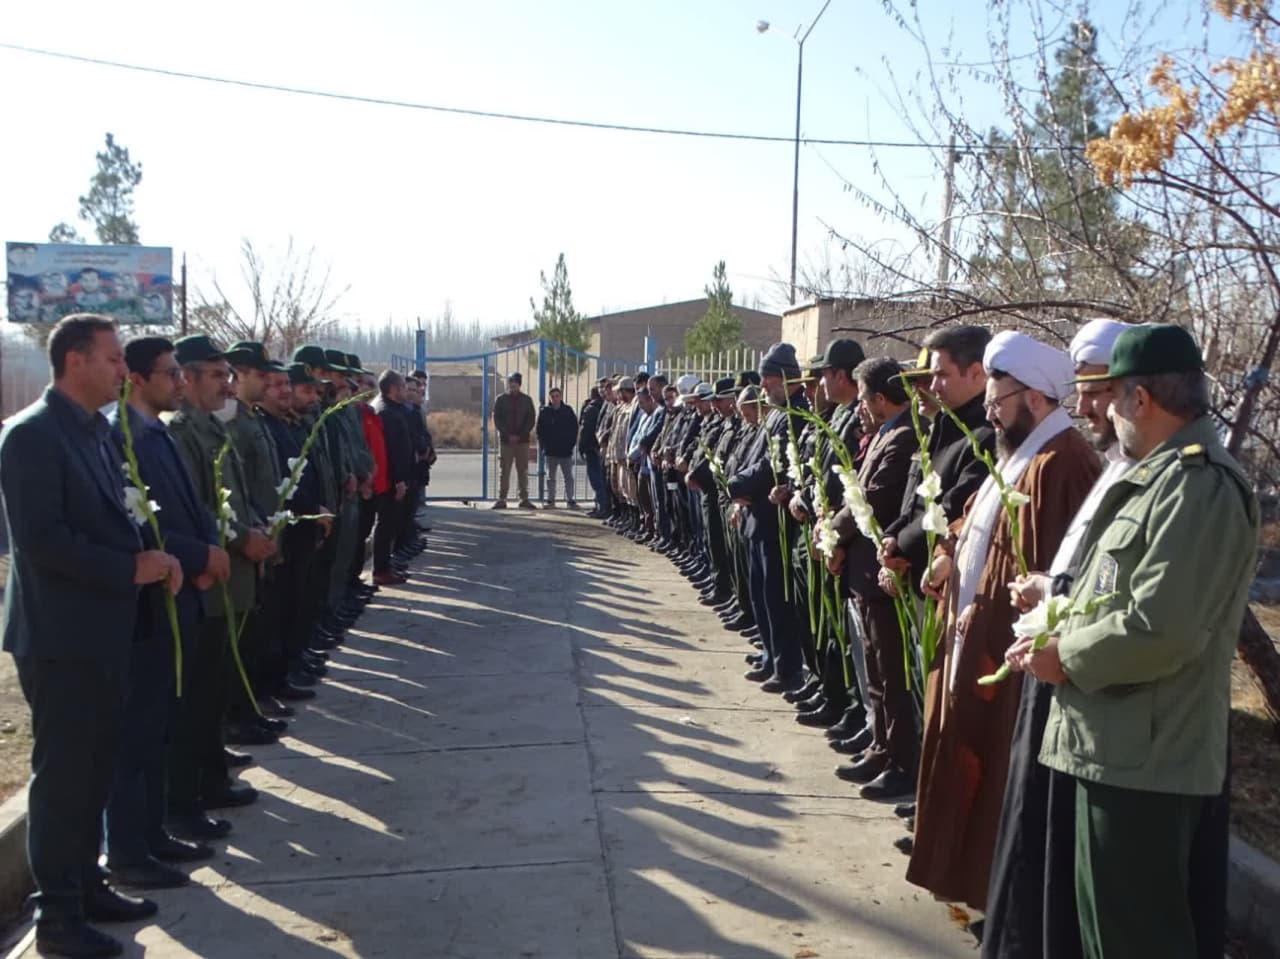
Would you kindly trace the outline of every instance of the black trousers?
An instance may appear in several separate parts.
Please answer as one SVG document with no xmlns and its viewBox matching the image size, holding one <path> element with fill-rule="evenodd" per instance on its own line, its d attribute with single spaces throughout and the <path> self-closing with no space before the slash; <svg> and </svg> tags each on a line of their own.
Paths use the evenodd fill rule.
<svg viewBox="0 0 1280 959">
<path fill-rule="evenodd" d="M 359 581 L 363 572 L 366 559 L 366 547 L 377 517 L 377 494 L 367 499 L 360 499 L 359 504 L 359 523 L 357 531 L 357 540 L 351 560 L 350 578 L 354 586 Z"/>
<path fill-rule="evenodd" d="M 192 814 L 200 811 L 201 794 L 224 787 L 229 781 L 221 733 L 221 722 L 228 693 L 229 638 L 226 619 L 222 617 L 207 617 L 200 623 L 194 644 L 184 662 L 183 696 L 179 701 L 169 752 L 168 799 L 169 812 L 176 814 Z"/>
<path fill-rule="evenodd" d="M 715 591 L 719 594 L 728 594 L 732 586 L 730 567 L 730 559 L 726 543 L 724 523 L 717 490 L 702 490 L 699 497 L 703 522 L 706 533 L 707 556 L 715 579 Z"/>
<path fill-rule="evenodd" d="M 394 489 L 375 497 L 376 522 L 373 531 L 373 569 L 376 574 L 389 572 L 391 551 L 401 545 L 400 539 L 403 534 L 404 519 L 406 515 L 412 516 L 412 511 L 407 508 L 408 496 L 401 500 L 396 500 Z"/>
<path fill-rule="evenodd" d="M 135 643 L 132 648 L 121 736 L 121 746 L 110 796 L 106 809 L 106 846 L 109 861 L 114 865 L 139 863 L 149 856 L 152 844 L 163 836 L 166 807 L 166 781 L 167 753 L 178 706 L 172 637 L 167 631 Z M 184 637 L 194 637 L 197 626 L 193 617 L 191 622 L 183 624 Z M 184 656 L 189 654 L 191 645 L 189 641 L 184 648 Z"/>
<path fill-rule="evenodd" d="M 398 550 L 413 544 L 418 540 L 418 532 L 416 526 L 416 516 L 418 499 L 422 491 L 421 484 L 410 481 L 406 494 L 399 504 L 399 524 L 392 548 Z M 387 494 L 394 500 L 394 489 Z"/>
<path fill-rule="evenodd" d="M 919 764 L 920 743 L 915 720 L 913 703 L 907 684 L 903 640 L 894 603 L 890 600 L 868 600 L 856 595 L 855 603 L 864 626 L 868 708 L 872 718 L 873 751 L 887 754 L 891 764 L 901 771 L 915 775 Z"/>
<path fill-rule="evenodd" d="M 127 663 L 17 657 L 15 662 L 22 691 L 31 708 L 34 739 L 28 803 L 28 855 L 37 891 L 34 896 L 37 918 L 84 917 L 83 895 L 90 885 L 101 880 L 97 862 L 101 843 L 103 814 L 116 770 L 127 685 Z"/>
</svg>

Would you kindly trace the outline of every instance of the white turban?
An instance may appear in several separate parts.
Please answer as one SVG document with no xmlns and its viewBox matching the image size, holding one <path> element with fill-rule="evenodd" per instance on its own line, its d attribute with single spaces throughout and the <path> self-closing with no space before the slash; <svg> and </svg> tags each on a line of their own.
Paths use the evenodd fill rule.
<svg viewBox="0 0 1280 959">
<path fill-rule="evenodd" d="M 1072 340 L 1068 351 L 1074 366 L 1086 365 L 1110 366 L 1112 350 L 1116 339 L 1131 325 L 1108 318 L 1095 318 L 1084 324 L 1078 331 Z"/>
<path fill-rule="evenodd" d="M 1067 395 L 1070 383 L 1074 377 L 1074 368 L 1070 357 L 1064 351 L 1040 342 L 1027 335 L 1011 331 L 1005 331 L 996 335 L 988 344 L 984 352 L 983 365 L 988 375 L 996 370 L 1007 373 L 1025 385 L 1042 393 L 1051 400 L 1060 400 Z"/>
</svg>

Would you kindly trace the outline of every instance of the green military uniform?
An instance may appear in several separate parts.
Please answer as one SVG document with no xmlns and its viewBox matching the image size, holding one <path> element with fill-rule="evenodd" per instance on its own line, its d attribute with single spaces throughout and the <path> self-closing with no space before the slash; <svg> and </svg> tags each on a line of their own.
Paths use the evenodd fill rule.
<svg viewBox="0 0 1280 959">
<path fill-rule="evenodd" d="M 1087 956 L 1196 956 L 1188 864 L 1193 834 L 1207 800 L 1220 792 L 1226 773 L 1231 664 L 1254 566 L 1260 521 L 1257 501 L 1239 465 L 1222 449 L 1212 421 L 1206 416 L 1193 420 L 1141 460 L 1105 494 L 1078 550 L 1080 574 L 1071 588 L 1072 609 L 1081 610 L 1089 599 L 1115 595 L 1090 614 L 1072 615 L 1061 632 L 1057 649 L 1068 680 L 1057 687 L 1042 742 L 1040 762 L 1076 778 L 1076 887 L 1083 942 Z M 1146 327 L 1126 331 L 1115 343 L 1112 376 L 1196 370 L 1189 356 L 1176 364 L 1176 349 L 1196 349 L 1190 336 L 1176 327 Z M 1172 369 L 1142 365 L 1129 351 L 1175 350 Z"/>
<path fill-rule="evenodd" d="M 234 443 L 223 459 L 223 477 L 215 482 L 213 464 L 228 435 L 226 426 L 213 415 L 185 403 L 169 422 L 171 435 L 184 458 L 202 502 L 217 520 L 219 506 L 218 489 L 223 485 L 229 490 L 231 507 L 236 517 L 229 528 L 237 535 L 228 544 L 231 561 L 230 593 L 235 611 L 242 612 L 252 608 L 255 597 L 256 565 L 244 557 L 242 552 L 250 527 L 263 525 L 264 519 L 253 505 L 248 479 Z M 220 589 L 202 593 L 206 615 L 220 617 L 224 613 Z"/>
<path fill-rule="evenodd" d="M 275 443 L 264 423 L 260 412 L 237 400 L 235 413 L 225 426 L 239 457 L 247 485 L 248 496 L 259 515 L 265 518 L 275 513 L 278 505 L 278 494 L 283 468 Z"/>
</svg>

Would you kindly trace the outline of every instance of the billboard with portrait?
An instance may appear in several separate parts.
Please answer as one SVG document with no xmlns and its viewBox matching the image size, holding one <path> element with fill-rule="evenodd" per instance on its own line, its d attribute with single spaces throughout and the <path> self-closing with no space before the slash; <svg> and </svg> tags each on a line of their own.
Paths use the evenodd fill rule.
<svg viewBox="0 0 1280 959">
<path fill-rule="evenodd" d="M 171 324 L 173 315 L 172 249 L 119 245 L 91 245 L 6 242 L 7 283 L 7 317 L 10 322 L 52 324 L 71 313 L 90 312 L 109 315 L 120 323 Z"/>
</svg>

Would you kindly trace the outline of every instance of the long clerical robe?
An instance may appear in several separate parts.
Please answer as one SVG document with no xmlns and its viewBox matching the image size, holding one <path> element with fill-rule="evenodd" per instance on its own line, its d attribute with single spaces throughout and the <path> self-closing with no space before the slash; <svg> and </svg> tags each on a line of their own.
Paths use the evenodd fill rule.
<svg viewBox="0 0 1280 959">
<path fill-rule="evenodd" d="M 997 685 L 978 686 L 977 679 L 998 669 L 1013 639 L 1012 624 L 1017 614 L 1010 602 L 1008 584 L 1020 574 L 1006 512 L 1000 508 L 970 611 L 956 644 L 943 642 L 927 679 L 924 741 L 921 759 L 913 850 L 906 878 L 943 899 L 984 909 L 1010 758 L 1010 746 L 1021 695 L 1022 676 L 1015 673 Z M 1031 498 L 1019 511 L 1021 546 L 1029 570 L 1048 568 L 1070 523 L 1101 471 L 1098 455 L 1078 431 L 1070 427 L 1047 441 L 1033 457 L 1014 488 Z M 945 639 L 957 630 L 958 568 L 946 589 Z"/>
</svg>

